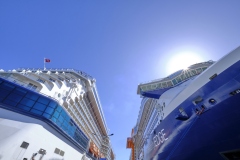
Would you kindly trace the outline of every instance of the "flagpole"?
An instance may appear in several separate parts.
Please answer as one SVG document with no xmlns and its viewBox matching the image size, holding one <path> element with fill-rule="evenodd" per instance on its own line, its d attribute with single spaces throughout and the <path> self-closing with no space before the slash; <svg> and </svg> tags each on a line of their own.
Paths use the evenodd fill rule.
<svg viewBox="0 0 240 160">
<path fill-rule="evenodd" d="M 45 57 L 44 60 L 44 71 L 46 69 L 45 66 Z"/>
</svg>

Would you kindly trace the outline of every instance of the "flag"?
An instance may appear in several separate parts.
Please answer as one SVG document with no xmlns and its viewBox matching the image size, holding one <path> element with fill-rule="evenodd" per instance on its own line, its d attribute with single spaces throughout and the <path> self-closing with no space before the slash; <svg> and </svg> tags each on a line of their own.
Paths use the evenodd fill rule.
<svg viewBox="0 0 240 160">
<path fill-rule="evenodd" d="M 45 62 L 50 62 L 50 59 L 45 59 Z"/>
</svg>

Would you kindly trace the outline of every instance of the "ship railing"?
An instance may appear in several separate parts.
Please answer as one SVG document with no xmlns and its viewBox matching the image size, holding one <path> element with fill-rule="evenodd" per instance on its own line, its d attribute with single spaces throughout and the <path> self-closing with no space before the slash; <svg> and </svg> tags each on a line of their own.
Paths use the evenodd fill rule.
<svg viewBox="0 0 240 160">
<path fill-rule="evenodd" d="M 55 71 L 70 72 L 68 71 L 74 72 L 79 75 L 91 80 L 94 80 L 94 78 L 85 72 L 83 72 L 83 71 L 70 68 L 46 68 L 48 69 L 40 68 L 18 68 L 17 71 L 22 71 L 24 70 L 28 71 L 26 70 L 39 71 Z"/>
</svg>

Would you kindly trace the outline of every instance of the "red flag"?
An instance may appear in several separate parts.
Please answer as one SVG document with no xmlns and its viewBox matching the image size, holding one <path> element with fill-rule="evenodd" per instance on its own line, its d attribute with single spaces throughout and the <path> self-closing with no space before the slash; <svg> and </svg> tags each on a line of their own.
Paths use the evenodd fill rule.
<svg viewBox="0 0 240 160">
<path fill-rule="evenodd" d="M 50 59 L 45 59 L 45 62 L 50 62 Z"/>
</svg>

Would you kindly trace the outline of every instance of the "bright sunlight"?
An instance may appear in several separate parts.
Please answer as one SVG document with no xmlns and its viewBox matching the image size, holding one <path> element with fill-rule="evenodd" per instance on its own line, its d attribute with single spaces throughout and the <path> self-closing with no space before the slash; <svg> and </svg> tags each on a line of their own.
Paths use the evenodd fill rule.
<svg viewBox="0 0 240 160">
<path fill-rule="evenodd" d="M 197 63 L 203 62 L 203 58 L 198 55 L 198 54 L 191 52 L 183 52 L 181 53 L 176 54 L 168 61 L 167 66 L 167 73 L 170 74 L 174 73 L 176 71 L 183 69 L 185 69 L 191 65 Z"/>
</svg>

